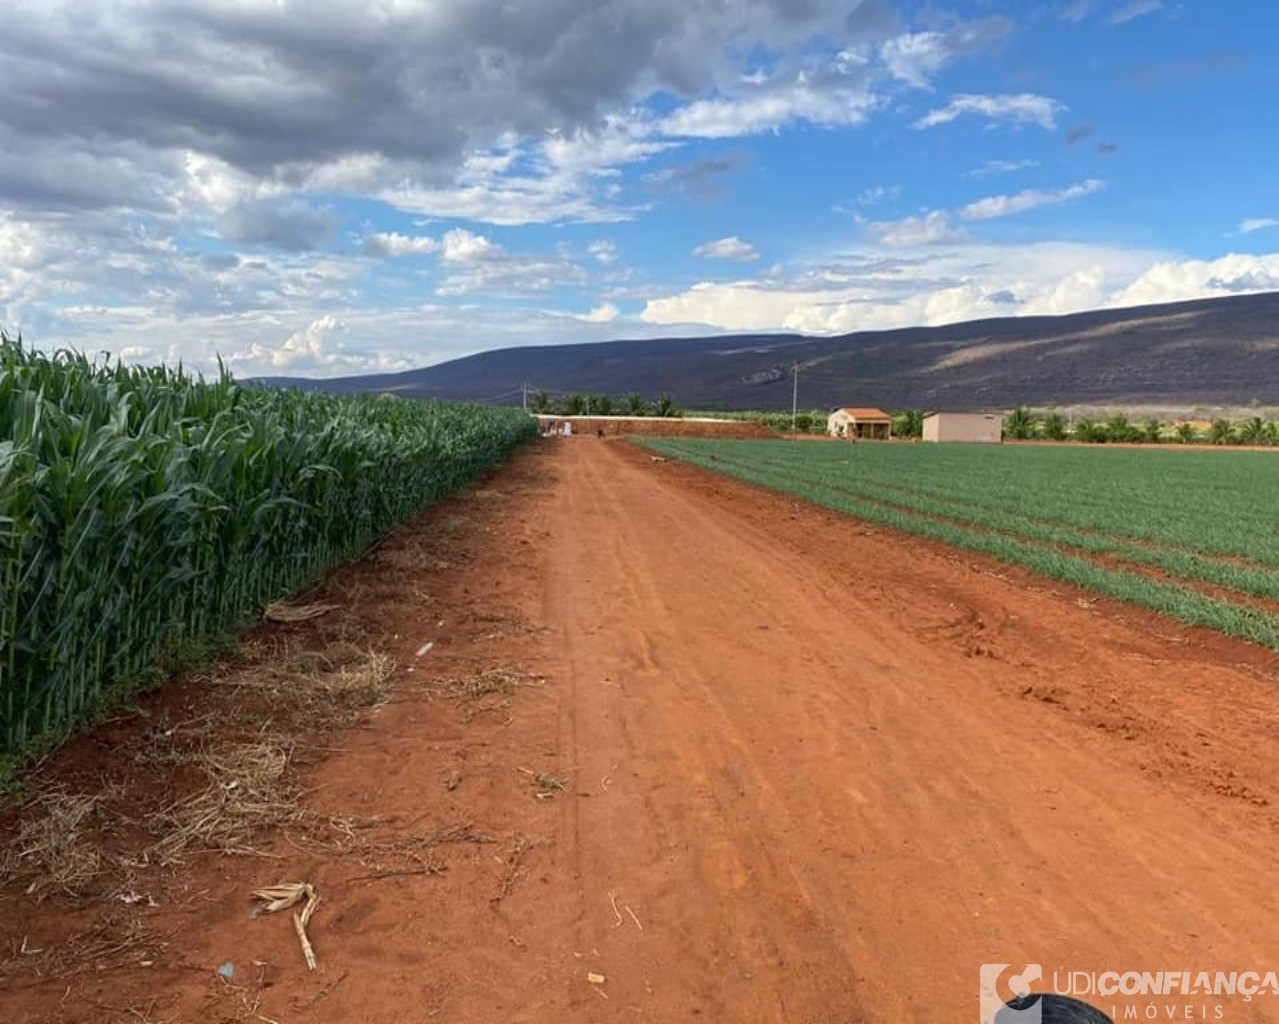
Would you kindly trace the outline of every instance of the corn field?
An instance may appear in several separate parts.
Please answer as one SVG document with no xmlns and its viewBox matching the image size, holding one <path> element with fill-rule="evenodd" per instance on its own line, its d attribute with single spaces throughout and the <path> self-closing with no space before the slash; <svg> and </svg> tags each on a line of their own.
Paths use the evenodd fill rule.
<svg viewBox="0 0 1279 1024">
<path fill-rule="evenodd" d="M 216 636 L 346 559 L 425 506 L 496 464 L 536 431 L 532 420 L 516 410 L 243 387 L 226 374 L 208 381 L 172 369 L 111 367 L 68 352 L 45 357 L 0 334 L 0 753 L 17 751 L 61 734 L 112 695 L 153 676 L 165 650 Z"/>
</svg>

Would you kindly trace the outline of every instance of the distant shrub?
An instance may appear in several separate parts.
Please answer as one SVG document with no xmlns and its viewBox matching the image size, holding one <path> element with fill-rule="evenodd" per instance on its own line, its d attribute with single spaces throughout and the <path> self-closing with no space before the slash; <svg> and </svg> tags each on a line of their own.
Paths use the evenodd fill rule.
<svg viewBox="0 0 1279 1024">
<path fill-rule="evenodd" d="M 1023 440 L 1033 438 L 1035 433 L 1035 422 L 1031 414 L 1025 407 L 1019 406 L 1012 411 L 1004 420 L 1003 431 L 1005 437 L 1017 440 Z"/>
<path fill-rule="evenodd" d="M 1085 418 L 1074 422 L 1074 437 L 1076 441 L 1088 443 L 1100 443 L 1106 440 L 1106 428 Z"/>
<path fill-rule="evenodd" d="M 1065 419 L 1060 413 L 1052 411 L 1042 421 L 1043 436 L 1047 439 L 1057 441 L 1064 441 L 1067 437 L 1067 423 Z"/>
<path fill-rule="evenodd" d="M 1142 432 L 1133 426 L 1124 413 L 1115 413 L 1107 419 L 1105 426 L 1106 440 L 1114 442 L 1129 442 L 1142 440 Z"/>
<path fill-rule="evenodd" d="M 1241 443 L 1252 445 L 1270 445 L 1276 442 L 1275 424 L 1265 421 L 1260 416 L 1252 416 L 1239 425 L 1238 434 Z"/>
<path fill-rule="evenodd" d="M 1210 444 L 1218 445 L 1224 445 L 1238 443 L 1238 439 L 1234 431 L 1233 425 L 1227 419 L 1219 418 L 1212 421 L 1209 433 Z"/>
</svg>

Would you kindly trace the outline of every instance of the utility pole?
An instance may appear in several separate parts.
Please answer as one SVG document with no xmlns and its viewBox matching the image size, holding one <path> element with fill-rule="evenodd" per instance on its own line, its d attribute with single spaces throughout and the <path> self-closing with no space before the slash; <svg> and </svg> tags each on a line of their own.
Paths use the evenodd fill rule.
<svg viewBox="0 0 1279 1024">
<path fill-rule="evenodd" d="M 522 385 L 522 403 L 523 409 L 526 413 L 528 410 L 528 385 L 526 381 Z"/>
<path fill-rule="evenodd" d="M 796 360 L 792 363 L 793 385 L 792 410 L 792 432 L 796 430 L 797 410 L 798 382 L 798 364 Z"/>
</svg>

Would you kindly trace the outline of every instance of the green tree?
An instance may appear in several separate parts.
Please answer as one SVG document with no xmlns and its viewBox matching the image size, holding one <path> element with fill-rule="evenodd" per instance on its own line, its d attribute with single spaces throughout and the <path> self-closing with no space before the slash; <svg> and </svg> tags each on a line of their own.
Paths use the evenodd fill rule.
<svg viewBox="0 0 1279 1024">
<path fill-rule="evenodd" d="M 895 437 L 921 437 L 924 417 L 923 412 L 919 410 L 904 410 L 893 417 L 892 430 Z"/>
<path fill-rule="evenodd" d="M 1236 436 L 1232 425 L 1229 420 L 1223 418 L 1213 419 L 1209 433 L 1209 442 L 1215 445 L 1223 445 L 1236 443 Z"/>
<path fill-rule="evenodd" d="M 656 415 L 663 418 L 671 418 L 679 416 L 679 411 L 672 396 L 668 393 L 664 393 L 660 395 L 655 404 L 654 410 Z"/>
<path fill-rule="evenodd" d="M 794 427 L 797 432 L 804 433 L 810 432 L 813 426 L 814 418 L 811 413 L 797 413 L 794 419 Z"/>
<path fill-rule="evenodd" d="M 609 416 L 613 414 L 613 402 L 611 397 L 605 394 L 591 396 L 588 400 L 588 405 L 589 411 L 592 415 L 605 416 Z"/>
<path fill-rule="evenodd" d="M 641 394 L 637 393 L 630 393 L 624 397 L 624 404 L 627 414 L 634 416 L 642 416 L 646 414 L 647 409 L 645 400 Z"/>
<path fill-rule="evenodd" d="M 1034 437 L 1035 422 L 1030 412 L 1023 406 L 1018 406 L 1005 419 L 1003 424 L 1004 436 L 1016 440 L 1024 440 Z"/>
<path fill-rule="evenodd" d="M 1184 444 L 1194 443 L 1197 439 L 1197 435 L 1193 424 L 1189 422 L 1181 422 L 1176 425 L 1175 432 L 1178 442 Z"/>
<path fill-rule="evenodd" d="M 1075 422 L 1074 429 L 1075 440 L 1087 443 L 1103 443 L 1107 440 L 1106 427 L 1084 418 Z"/>
<path fill-rule="evenodd" d="M 1141 432 L 1133 426 L 1125 414 L 1118 412 L 1108 418 L 1105 425 L 1106 440 L 1117 442 L 1125 442 L 1139 440 L 1141 436 Z"/>
<path fill-rule="evenodd" d="M 1242 443 L 1252 445 L 1262 445 L 1272 443 L 1273 437 L 1273 425 L 1268 423 L 1258 416 L 1253 416 L 1244 421 L 1239 428 L 1239 439 Z"/>
<path fill-rule="evenodd" d="M 1067 439 L 1067 424 L 1065 418 L 1058 411 L 1052 411 L 1043 419 L 1043 436 L 1048 440 L 1061 441 Z"/>
<path fill-rule="evenodd" d="M 1162 432 L 1163 426 L 1161 422 L 1154 418 L 1147 419 L 1142 427 L 1142 439 L 1149 443 L 1160 443 L 1162 440 Z"/>
<path fill-rule="evenodd" d="M 561 404 L 560 413 L 563 415 L 574 416 L 578 416 L 586 414 L 588 407 L 588 400 L 586 396 L 576 393 L 571 393 L 566 396 Z"/>
<path fill-rule="evenodd" d="M 541 414 L 548 413 L 551 408 L 551 398 L 548 392 L 539 389 L 534 395 L 532 399 L 532 408 L 534 412 Z"/>
</svg>

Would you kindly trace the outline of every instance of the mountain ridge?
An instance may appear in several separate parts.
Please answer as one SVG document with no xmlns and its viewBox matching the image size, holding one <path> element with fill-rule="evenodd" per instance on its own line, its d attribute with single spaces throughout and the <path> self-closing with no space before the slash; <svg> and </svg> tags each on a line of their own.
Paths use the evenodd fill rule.
<svg viewBox="0 0 1279 1024">
<path fill-rule="evenodd" d="M 341 393 L 366 392 L 398 394 L 405 397 L 520 401 L 522 385 L 554 392 L 672 394 L 683 407 L 732 410 L 791 407 L 791 363 L 799 364 L 800 405 L 808 408 L 854 405 L 941 409 L 1004 408 L 1020 404 L 1279 403 L 1279 292 L 1052 316 L 992 318 L 944 326 L 856 332 L 836 337 L 759 333 L 530 346 L 490 350 L 427 367 L 391 374 L 321 379 L 265 377 L 256 382 Z"/>
</svg>

